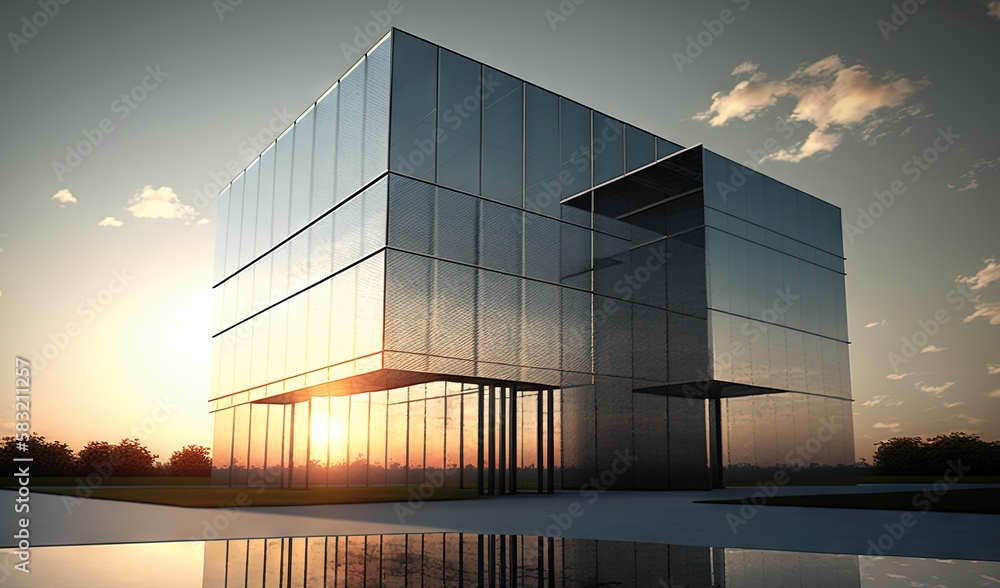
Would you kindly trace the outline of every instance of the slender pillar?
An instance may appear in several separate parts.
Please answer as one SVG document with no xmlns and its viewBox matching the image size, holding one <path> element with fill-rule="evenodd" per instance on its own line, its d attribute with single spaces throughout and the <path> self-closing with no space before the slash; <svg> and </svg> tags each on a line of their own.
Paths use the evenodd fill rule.
<svg viewBox="0 0 1000 588">
<path fill-rule="evenodd" d="M 476 463 L 477 477 L 477 495 L 484 495 L 484 415 L 484 386 L 479 385 L 477 394 L 478 402 L 477 437 L 477 459 Z"/>
<path fill-rule="evenodd" d="M 519 453 L 517 449 L 518 429 L 517 384 L 512 382 L 510 392 L 510 448 L 509 453 L 510 475 L 510 494 L 516 494 L 517 490 L 517 474 L 519 463 Z"/>
<path fill-rule="evenodd" d="M 547 493 L 554 493 L 554 464 L 554 445 L 554 390 L 551 388 L 546 391 L 548 408 L 547 421 L 548 434 L 547 439 L 548 450 L 547 453 L 547 476 L 548 480 L 547 489 Z"/>
<path fill-rule="evenodd" d="M 507 412 L 507 389 L 506 385 L 499 386 L 500 394 L 499 449 L 499 461 L 498 465 L 499 481 L 499 495 L 505 495 L 507 490 Z"/>
<path fill-rule="evenodd" d="M 490 392 L 488 400 L 489 404 L 489 422 L 488 437 L 489 441 L 488 450 L 488 489 L 487 494 L 492 495 L 496 492 L 495 480 L 496 458 L 496 416 L 495 387 L 490 384 L 489 389 Z"/>
<path fill-rule="evenodd" d="M 721 399 L 712 398 L 707 400 L 708 405 L 706 410 L 709 414 L 709 445 L 708 449 L 710 458 L 710 476 L 712 488 L 724 488 L 723 467 L 722 442 L 722 404 Z"/>
<path fill-rule="evenodd" d="M 537 394 L 536 437 L 536 457 L 537 493 L 543 493 L 543 473 L 546 469 L 543 467 L 544 451 L 544 436 L 545 432 L 544 421 L 544 397 L 545 391 L 540 389 Z M 539 553 L 541 557 L 541 543 L 539 546 Z"/>
</svg>

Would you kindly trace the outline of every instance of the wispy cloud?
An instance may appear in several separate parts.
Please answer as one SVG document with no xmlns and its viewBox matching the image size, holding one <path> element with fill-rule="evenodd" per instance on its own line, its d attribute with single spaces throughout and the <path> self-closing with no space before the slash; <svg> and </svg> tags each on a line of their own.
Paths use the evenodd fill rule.
<svg viewBox="0 0 1000 588">
<path fill-rule="evenodd" d="M 996 375 L 1000 374 L 1000 364 L 987 364 L 987 373 L 990 375 Z"/>
<path fill-rule="evenodd" d="M 892 373 L 887 375 L 886 378 L 890 380 L 898 381 L 915 374 L 911 372 L 909 373 Z"/>
<path fill-rule="evenodd" d="M 892 432 L 900 432 L 902 429 L 900 422 L 895 422 L 885 423 L 880 421 L 874 424 L 872 428 L 875 429 L 886 429 Z"/>
<path fill-rule="evenodd" d="M 209 223 L 210 222 L 208 218 L 203 218 L 199 220 L 194 224 L 200 225 L 204 225 Z"/>
<path fill-rule="evenodd" d="M 60 208 L 65 208 L 67 204 L 75 203 L 79 202 L 77 200 L 68 189 L 61 189 L 49 198 L 50 200 L 54 200 L 60 203 Z"/>
<path fill-rule="evenodd" d="M 956 278 L 956 282 L 968 286 L 970 290 L 979 290 L 1000 279 L 1000 264 L 998 264 L 995 257 L 984 260 L 984 266 L 975 274 L 968 276 L 960 276 Z"/>
<path fill-rule="evenodd" d="M 989 393 L 988 396 L 990 398 L 1000 398 L 1000 388 Z"/>
<path fill-rule="evenodd" d="M 864 325 L 864 328 L 872 328 L 880 326 L 885 326 L 887 323 L 886 319 L 882 319 L 884 320 L 871 322 Z"/>
<path fill-rule="evenodd" d="M 920 353 L 938 353 L 947 349 L 948 348 L 940 347 L 932 344 L 926 346 L 920 350 Z"/>
<path fill-rule="evenodd" d="M 985 318 L 990 325 L 1000 325 L 1000 302 L 975 302 L 975 311 L 964 319 L 963 322 L 967 323 L 971 322 L 977 318 Z"/>
<path fill-rule="evenodd" d="M 986 423 L 985 419 L 980 418 L 971 416 L 963 413 L 959 413 L 957 417 L 965 420 L 969 425 L 976 426 L 981 425 Z"/>
<path fill-rule="evenodd" d="M 182 220 L 188 225 L 199 217 L 198 213 L 192 206 L 182 203 L 171 187 L 163 186 L 154 190 L 150 184 L 135 193 L 123 209 L 130 212 L 137 218 L 152 219 L 165 219 Z"/>
<path fill-rule="evenodd" d="M 1000 20 L 1000 0 L 992 0 L 987 3 L 987 15 L 995 19 Z"/>
<path fill-rule="evenodd" d="M 919 382 L 914 385 L 922 392 L 938 395 L 941 394 L 954 386 L 954 382 L 949 381 L 939 386 L 935 386 Z"/>
<path fill-rule="evenodd" d="M 973 163 L 969 170 L 962 174 L 959 181 L 955 183 L 947 183 L 948 187 L 960 192 L 978 189 L 980 187 L 979 176 L 982 172 L 991 170 L 1000 166 L 1000 157 L 990 158 L 986 157 L 980 159 Z"/>
<path fill-rule="evenodd" d="M 98 226 L 105 227 L 119 227 L 123 225 L 123 221 L 111 216 L 107 216 L 98 223 Z"/>
<path fill-rule="evenodd" d="M 863 403 L 862 402 L 862 406 L 867 406 L 872 407 L 876 406 L 880 404 L 889 397 L 886 395 L 876 395 L 870 400 Z"/>
<path fill-rule="evenodd" d="M 964 402 L 960 401 L 956 401 L 958 402 L 945 402 L 943 405 L 944 408 L 952 408 L 960 406 L 964 404 Z"/>
<path fill-rule="evenodd" d="M 755 64 L 746 62 L 736 67 L 731 75 L 749 77 L 738 82 L 727 92 L 716 92 L 708 109 L 695 115 L 693 119 L 707 122 L 711 126 L 723 126 L 732 121 L 749 121 L 759 117 L 778 104 L 780 99 L 791 98 L 796 104 L 787 118 L 794 123 L 806 123 L 814 127 L 807 137 L 796 145 L 777 151 L 764 158 L 779 161 L 796 162 L 833 151 L 848 135 L 854 135 L 866 141 L 873 142 L 882 136 L 884 128 L 901 119 L 921 115 L 923 108 L 918 104 L 908 104 L 913 95 L 928 84 L 925 80 L 913 80 L 886 74 L 877 78 L 865 65 L 847 65 L 839 55 L 831 55 L 810 65 L 800 67 L 787 77 L 780 80 L 772 79 Z"/>
</svg>

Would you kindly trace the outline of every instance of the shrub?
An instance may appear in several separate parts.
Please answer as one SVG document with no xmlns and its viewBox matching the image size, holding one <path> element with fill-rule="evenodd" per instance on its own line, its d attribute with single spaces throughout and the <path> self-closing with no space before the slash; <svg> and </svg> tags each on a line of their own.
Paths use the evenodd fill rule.
<svg viewBox="0 0 1000 588">
<path fill-rule="evenodd" d="M 168 464 L 168 470 L 171 476 L 211 476 L 211 460 L 209 448 L 197 445 L 188 445 L 182 449 L 173 453 Z"/>
</svg>

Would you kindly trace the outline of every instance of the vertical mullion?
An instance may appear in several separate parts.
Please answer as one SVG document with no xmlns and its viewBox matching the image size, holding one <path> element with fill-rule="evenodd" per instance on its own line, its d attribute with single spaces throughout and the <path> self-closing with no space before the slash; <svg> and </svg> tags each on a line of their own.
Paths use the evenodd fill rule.
<svg viewBox="0 0 1000 588">
<path fill-rule="evenodd" d="M 537 485 L 537 493 L 542 493 L 543 491 L 543 463 L 544 450 L 543 446 L 544 438 L 544 408 L 543 404 L 544 390 L 539 389 L 537 395 L 536 437 L 536 463 Z M 549 431 L 550 436 L 552 431 Z"/>
<path fill-rule="evenodd" d="M 547 422 L 549 433 L 547 440 L 548 447 L 547 456 L 548 481 L 547 488 L 547 493 L 554 493 L 554 399 L 554 393 L 552 388 L 546 389 L 548 407 Z"/>
<path fill-rule="evenodd" d="M 479 384 L 477 397 L 478 401 L 477 438 L 477 460 L 476 464 L 477 476 L 477 495 L 484 494 L 484 431 L 484 386 Z"/>
<path fill-rule="evenodd" d="M 510 394 L 510 449 L 509 453 L 510 473 L 510 492 L 516 495 L 517 487 L 517 471 L 519 454 L 517 450 L 517 441 L 518 437 L 517 432 L 518 423 L 517 412 L 517 384 L 512 382 Z"/>
<path fill-rule="evenodd" d="M 507 491 L 507 482 L 508 478 L 506 470 L 507 468 L 507 425 L 508 421 L 507 398 L 507 386 L 503 384 L 499 386 L 500 394 L 500 399 L 499 406 L 500 410 L 499 431 L 499 460 L 498 464 L 499 484 L 499 494 L 505 495 Z"/>
</svg>

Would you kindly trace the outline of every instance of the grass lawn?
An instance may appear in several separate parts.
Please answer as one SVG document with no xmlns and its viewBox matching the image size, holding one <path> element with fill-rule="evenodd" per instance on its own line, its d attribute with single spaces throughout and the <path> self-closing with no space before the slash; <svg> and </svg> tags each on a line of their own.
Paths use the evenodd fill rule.
<svg viewBox="0 0 1000 588">
<path fill-rule="evenodd" d="M 922 511 L 982 514 L 1000 514 L 1000 488 L 966 489 L 951 489 L 940 496 L 931 491 L 929 486 L 927 492 L 902 492 L 774 497 L 766 500 L 763 506 L 796 506 L 815 507 Z M 733 500 L 696 501 L 700 503 L 717 504 L 753 504 L 747 499 Z"/>
<path fill-rule="evenodd" d="M 342 504 L 407 501 L 411 498 L 410 487 L 347 487 L 302 489 L 214 487 L 208 488 L 158 488 L 100 487 L 93 490 L 88 498 L 125 501 L 187 507 L 231 507 Z M 427 500 L 451 500 L 477 498 L 476 490 L 449 488 L 437 488 Z M 77 496 L 76 488 L 33 490 L 40 493 Z"/>
<path fill-rule="evenodd" d="M 100 486 L 132 486 L 165 485 L 188 486 L 211 485 L 211 477 L 185 477 L 163 476 L 151 476 L 149 477 L 107 477 L 101 479 Z M 86 476 L 67 477 L 31 476 L 30 481 L 30 486 L 75 486 L 79 485 L 78 479 L 86 485 Z M 18 481 L 12 476 L 0 477 L 0 487 L 17 487 Z"/>
</svg>

